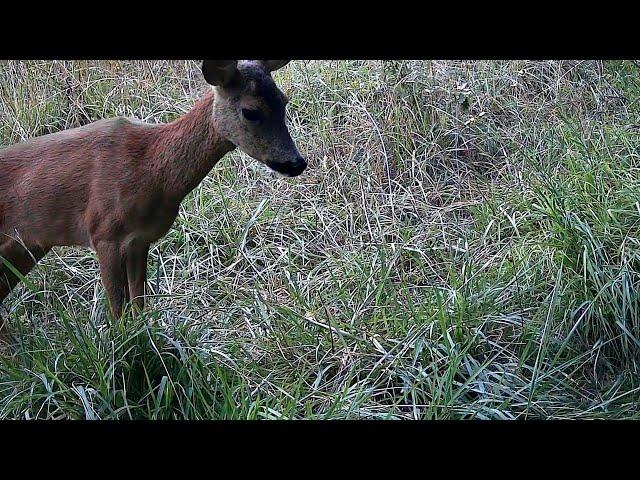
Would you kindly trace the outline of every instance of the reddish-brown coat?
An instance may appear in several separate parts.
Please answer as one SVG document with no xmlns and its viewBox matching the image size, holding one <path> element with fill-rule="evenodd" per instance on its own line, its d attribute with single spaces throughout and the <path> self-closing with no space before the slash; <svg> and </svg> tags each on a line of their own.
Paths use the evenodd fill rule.
<svg viewBox="0 0 640 480">
<path fill-rule="evenodd" d="M 33 251 L 46 253 L 53 246 L 69 245 L 93 247 L 97 252 L 103 267 L 112 262 L 128 263 L 132 251 L 144 256 L 144 268 L 138 260 L 136 270 L 146 270 L 146 250 L 150 243 L 162 237 L 175 221 L 181 201 L 207 174 L 220 158 L 236 147 L 217 135 L 212 116 L 214 93 L 212 89 L 186 114 L 169 124 L 153 125 L 121 118 L 103 120 L 81 127 L 44 136 L 0 149 L 0 255 L 29 271 L 35 262 L 20 244 Z M 4 265 L 0 267 L 0 303 L 16 283 Z M 126 279 L 107 279 L 104 287 L 111 288 L 126 288 Z M 122 305 L 111 305 L 115 315 L 119 315 Z M 143 293 L 127 291 L 125 297 L 131 298 Z"/>
</svg>

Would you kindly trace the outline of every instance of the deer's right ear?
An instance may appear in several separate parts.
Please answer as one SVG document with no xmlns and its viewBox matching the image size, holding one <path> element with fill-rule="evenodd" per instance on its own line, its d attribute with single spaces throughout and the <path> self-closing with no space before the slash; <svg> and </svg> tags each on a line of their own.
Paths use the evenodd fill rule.
<svg viewBox="0 0 640 480">
<path fill-rule="evenodd" d="M 210 85 L 223 87 L 229 83 L 233 79 L 237 72 L 237 68 L 238 60 L 204 60 L 202 66 L 202 72 L 205 79 Z"/>
</svg>

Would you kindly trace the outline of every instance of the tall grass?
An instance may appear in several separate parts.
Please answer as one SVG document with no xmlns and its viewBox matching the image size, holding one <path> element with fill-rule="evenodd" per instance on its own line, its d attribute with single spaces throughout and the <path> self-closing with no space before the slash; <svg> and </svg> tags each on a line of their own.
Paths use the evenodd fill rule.
<svg viewBox="0 0 640 480">
<path fill-rule="evenodd" d="M 18 287 L 8 302 L 11 325 L 18 331 L 0 364 L 0 417 L 8 418 L 369 418 L 392 419 L 635 418 L 638 414 L 638 355 L 640 345 L 638 240 L 639 231 L 640 72 L 634 62 L 299 61 L 276 73 L 277 80 L 290 98 L 289 119 L 293 137 L 311 162 L 308 171 L 294 179 L 279 179 L 238 151 L 225 158 L 184 202 L 173 230 L 151 250 L 149 268 L 150 305 L 146 316 L 106 326 L 106 305 L 94 254 L 83 249 L 56 249 L 28 277 L 34 288 Z M 7 144 L 114 115 L 131 115 L 149 122 L 166 122 L 187 111 L 205 87 L 195 62 L 81 62 L 8 62 L 0 68 L 0 143 Z"/>
</svg>

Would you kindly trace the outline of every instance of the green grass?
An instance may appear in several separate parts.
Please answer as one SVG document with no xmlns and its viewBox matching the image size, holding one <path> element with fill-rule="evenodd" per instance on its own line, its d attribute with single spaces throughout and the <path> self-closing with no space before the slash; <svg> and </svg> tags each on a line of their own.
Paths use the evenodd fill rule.
<svg viewBox="0 0 640 480">
<path fill-rule="evenodd" d="M 57 249 L 48 255 L 6 302 L 17 337 L 0 360 L 0 418 L 176 418 L 395 419 L 638 418 L 640 325 L 640 70 L 635 62 L 299 61 L 275 74 L 290 99 L 289 115 L 292 135 L 311 163 L 303 177 L 279 179 L 238 151 L 226 157 L 185 201 L 173 229 L 150 251 L 148 312 L 141 318 L 126 318 L 111 327 L 106 324 L 106 305 L 94 253 L 81 249 Z M 204 88 L 197 62 L 6 62 L 0 69 L 0 145 L 115 115 L 132 115 L 149 122 L 168 121 L 187 111 Z"/>
<path fill-rule="evenodd" d="M 55 327 L 40 325 L 20 330 L 14 355 L 2 358 L 2 417 L 17 418 L 151 419 L 234 418 L 247 412 L 236 407 L 233 397 L 242 394 L 243 384 L 235 379 L 232 371 L 221 365 L 216 356 L 200 345 L 199 330 L 184 325 L 158 326 L 152 317 L 141 320 L 125 319 L 109 328 L 99 327 L 90 323 L 79 325 L 62 313 Z"/>
</svg>

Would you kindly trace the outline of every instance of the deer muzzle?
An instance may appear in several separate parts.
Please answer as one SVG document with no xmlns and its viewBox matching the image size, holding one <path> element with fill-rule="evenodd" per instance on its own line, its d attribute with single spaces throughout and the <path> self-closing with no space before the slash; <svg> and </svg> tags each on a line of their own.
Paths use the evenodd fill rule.
<svg viewBox="0 0 640 480">
<path fill-rule="evenodd" d="M 308 165 L 305 159 L 300 156 L 293 161 L 277 162 L 267 162 L 267 164 L 270 168 L 279 173 L 285 175 L 289 177 L 295 177 L 299 175 L 304 172 Z"/>
</svg>

